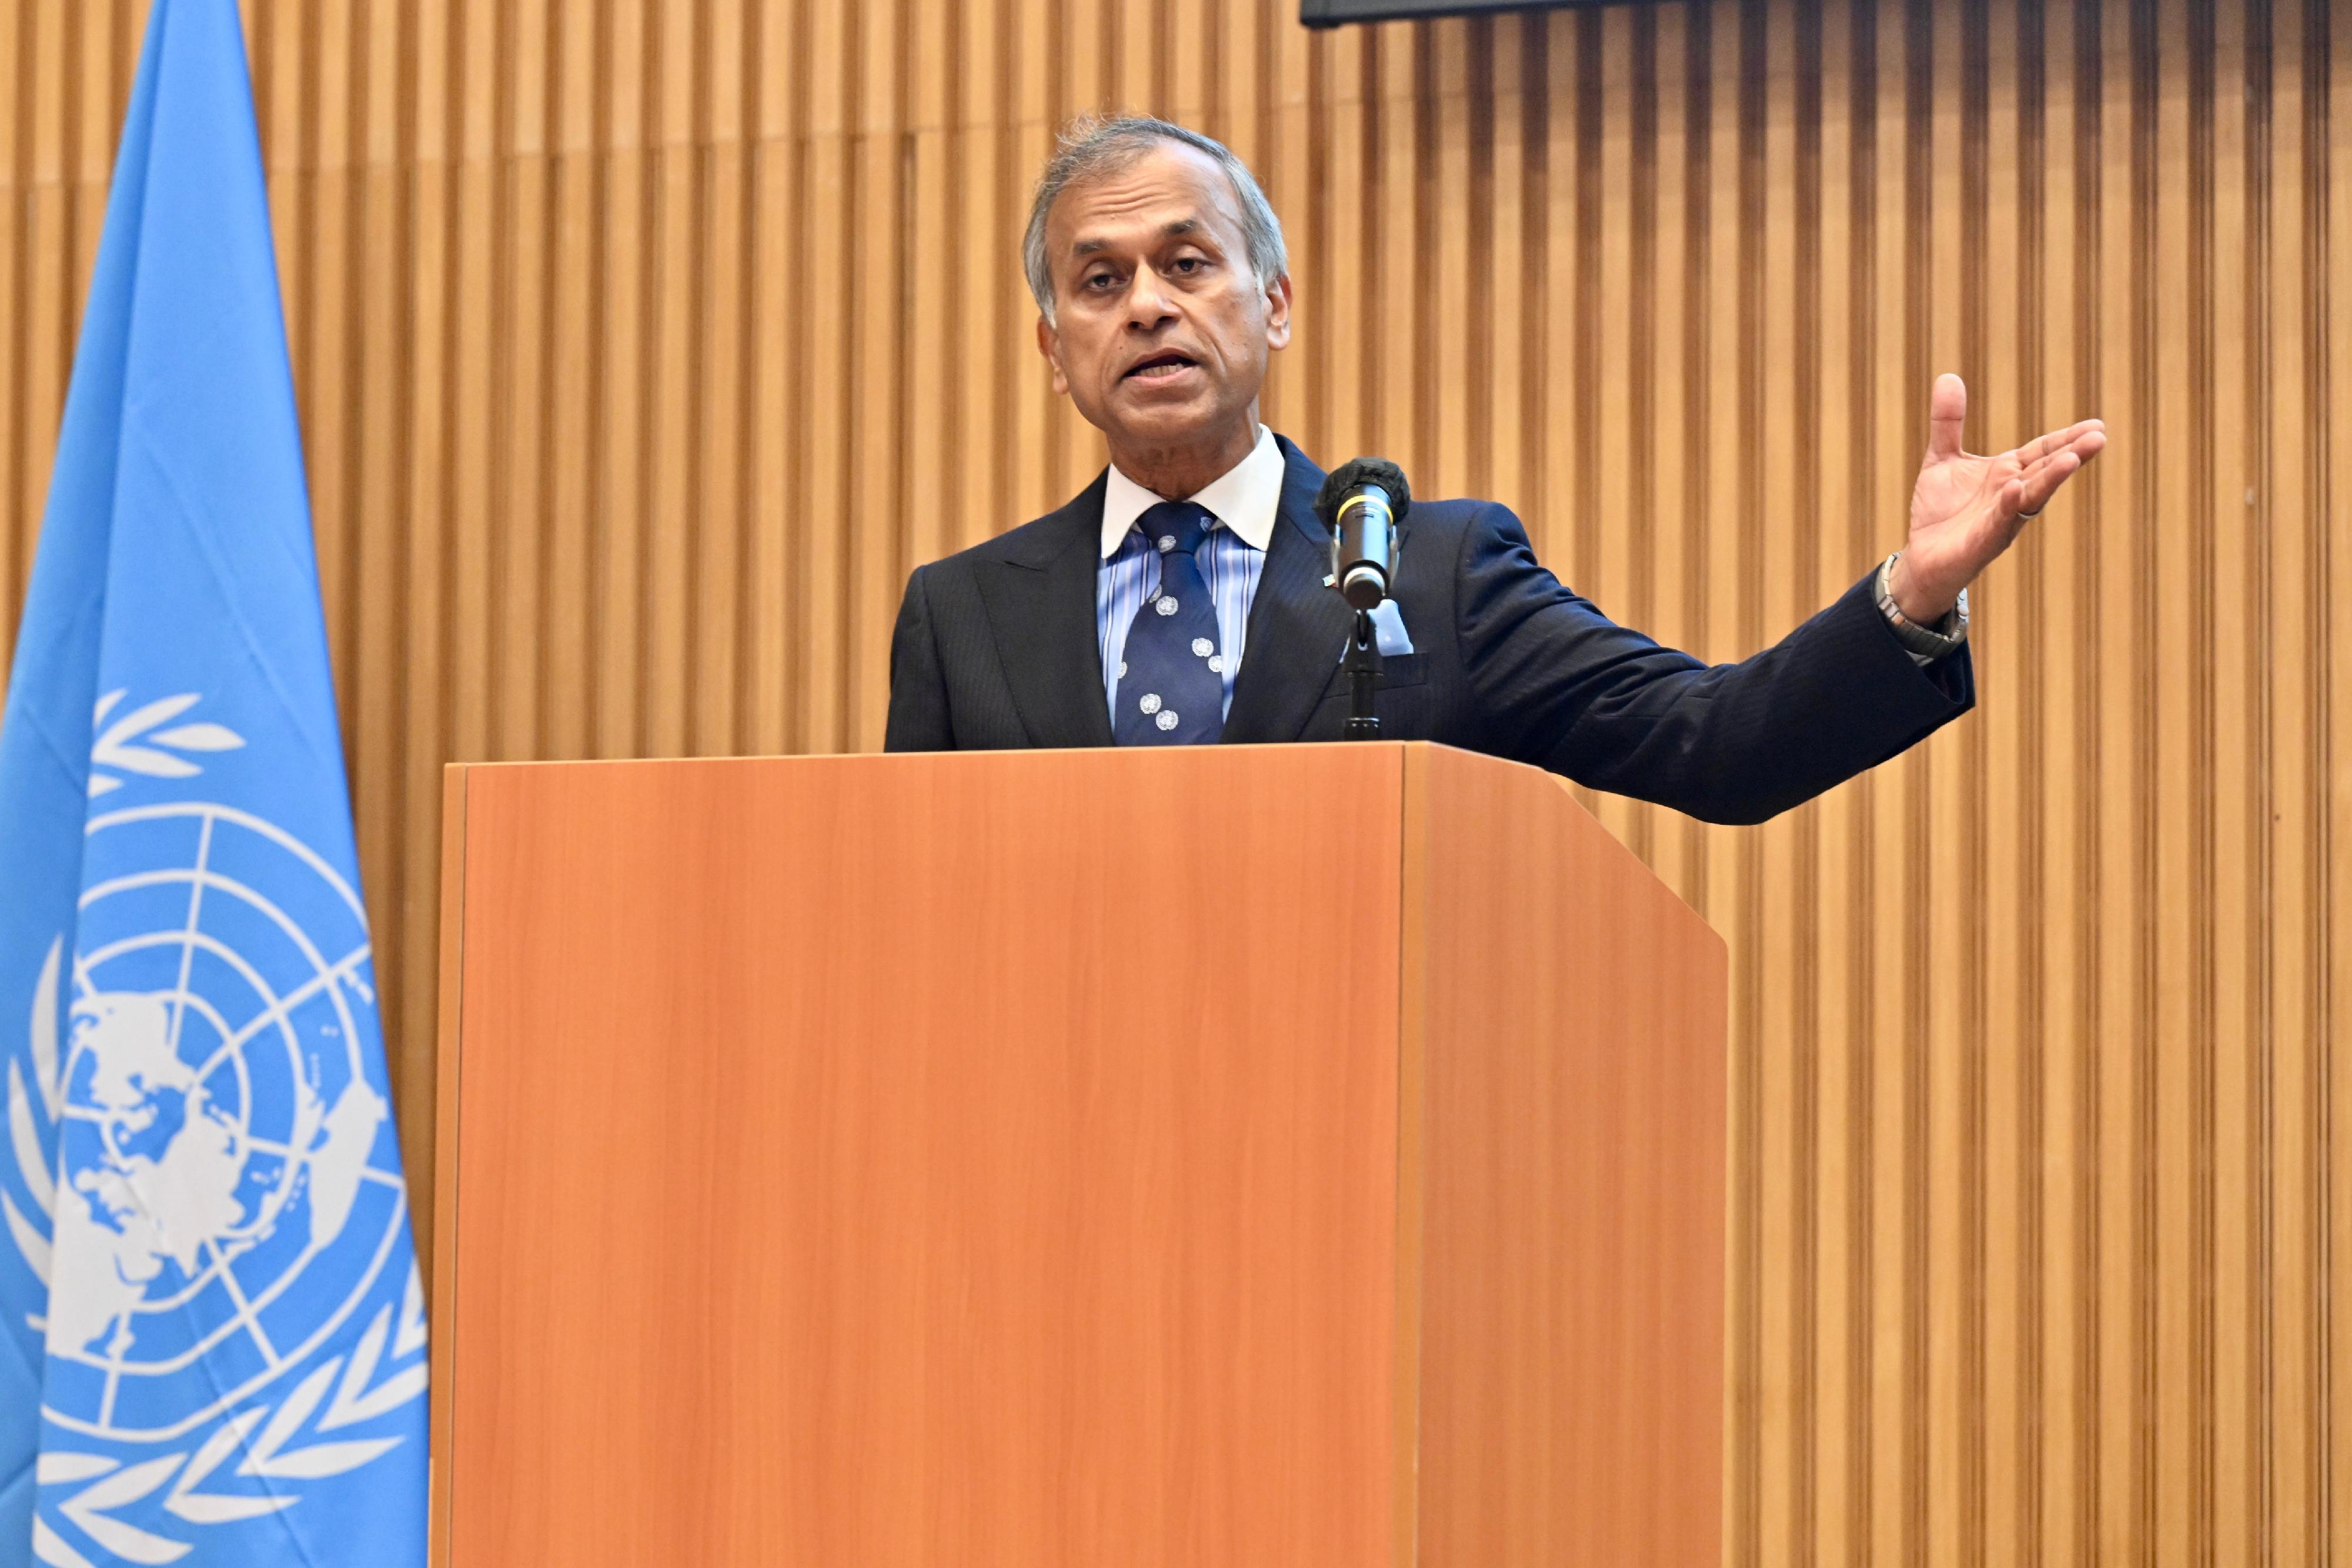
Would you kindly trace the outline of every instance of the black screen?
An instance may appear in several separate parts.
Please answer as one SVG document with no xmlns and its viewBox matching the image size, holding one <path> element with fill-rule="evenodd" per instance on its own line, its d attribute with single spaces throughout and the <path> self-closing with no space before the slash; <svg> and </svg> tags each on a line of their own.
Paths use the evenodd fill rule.
<svg viewBox="0 0 2352 1568">
<path fill-rule="evenodd" d="M 1453 16 L 1472 16 L 1503 12 L 1583 6 L 1612 3 L 1608 0 L 1301 0 L 1300 21 L 1309 27 L 1330 27 L 1350 23 Z"/>
</svg>

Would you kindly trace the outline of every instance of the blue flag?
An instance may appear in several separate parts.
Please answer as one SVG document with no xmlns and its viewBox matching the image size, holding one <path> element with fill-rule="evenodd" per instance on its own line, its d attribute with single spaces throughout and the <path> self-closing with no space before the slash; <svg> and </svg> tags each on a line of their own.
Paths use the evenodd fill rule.
<svg viewBox="0 0 2352 1568">
<path fill-rule="evenodd" d="M 236 0 L 154 0 L 107 210 L 0 737 L 0 1563 L 421 1564 L 425 1552 L 425 1330 L 382 1049 L 256 126 Z"/>
</svg>

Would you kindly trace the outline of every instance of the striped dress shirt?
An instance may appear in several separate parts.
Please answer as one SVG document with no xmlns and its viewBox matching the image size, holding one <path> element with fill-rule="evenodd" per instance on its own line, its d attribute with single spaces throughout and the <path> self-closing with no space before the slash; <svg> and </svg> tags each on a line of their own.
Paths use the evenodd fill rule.
<svg viewBox="0 0 2352 1568">
<path fill-rule="evenodd" d="M 1272 434 L 1261 425 L 1256 444 L 1243 462 L 1191 497 L 1215 518 L 1196 557 L 1217 614 L 1224 712 L 1230 713 L 1235 681 L 1245 650 L 1248 618 L 1278 512 L 1286 462 Z M 1125 642 L 1136 613 L 1159 591 L 1160 556 L 1136 524 L 1143 511 L 1165 499 L 1130 480 L 1113 464 L 1108 474 L 1097 588 L 1098 645 L 1104 674 L 1106 706 L 1116 727 L 1118 689 Z"/>
</svg>

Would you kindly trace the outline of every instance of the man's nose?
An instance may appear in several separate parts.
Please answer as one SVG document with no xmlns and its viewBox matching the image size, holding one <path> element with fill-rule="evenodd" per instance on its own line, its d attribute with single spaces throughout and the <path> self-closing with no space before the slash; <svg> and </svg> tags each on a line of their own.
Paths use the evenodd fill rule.
<svg viewBox="0 0 2352 1568">
<path fill-rule="evenodd" d="M 1164 282 L 1153 267 L 1138 267 L 1126 300 L 1130 329 L 1149 331 L 1173 319 L 1173 313 Z"/>
</svg>

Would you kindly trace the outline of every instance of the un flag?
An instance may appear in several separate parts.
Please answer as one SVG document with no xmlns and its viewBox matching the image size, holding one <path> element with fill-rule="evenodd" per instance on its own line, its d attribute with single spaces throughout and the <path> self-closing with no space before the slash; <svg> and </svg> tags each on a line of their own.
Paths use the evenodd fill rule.
<svg viewBox="0 0 2352 1568">
<path fill-rule="evenodd" d="M 114 175 L 0 737 L 0 1563 L 419 1564 L 425 1556 L 425 1332 L 382 1051 L 254 115 L 235 0 L 155 0 Z"/>
</svg>

